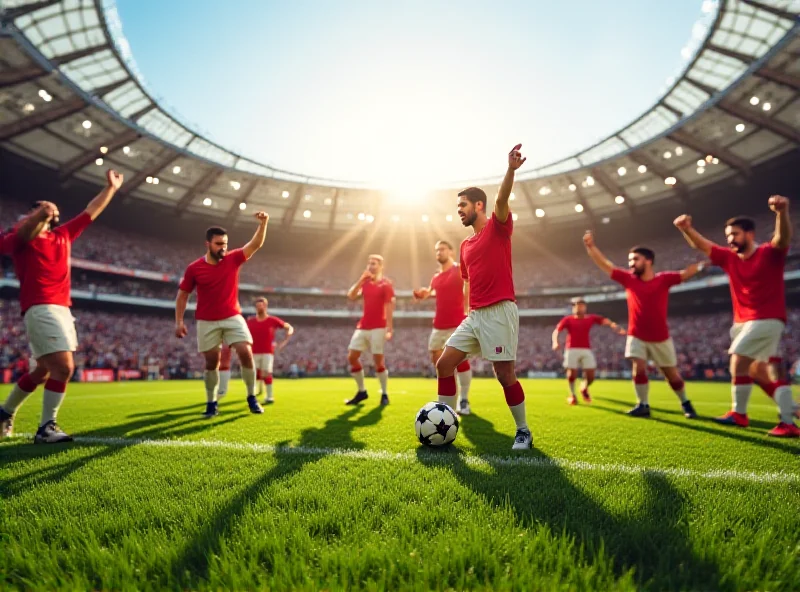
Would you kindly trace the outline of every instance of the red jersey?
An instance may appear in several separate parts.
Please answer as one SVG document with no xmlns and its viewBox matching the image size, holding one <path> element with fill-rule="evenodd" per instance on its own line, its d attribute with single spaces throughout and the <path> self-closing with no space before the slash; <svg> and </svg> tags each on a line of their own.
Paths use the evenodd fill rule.
<svg viewBox="0 0 800 592">
<path fill-rule="evenodd" d="M 777 319 L 786 322 L 787 316 L 785 298 L 784 271 L 788 249 L 775 248 L 771 243 L 760 244 L 749 258 L 743 259 L 729 249 L 717 246 L 712 247 L 710 255 L 711 262 L 724 270 L 729 277 L 735 324 L 754 320 Z"/>
<path fill-rule="evenodd" d="M 436 292 L 436 305 L 433 325 L 434 329 L 451 329 L 459 326 L 465 317 L 464 310 L 464 295 L 463 290 L 464 282 L 458 264 L 454 264 L 448 271 L 435 273 L 429 286 Z"/>
<path fill-rule="evenodd" d="M 470 283 L 469 305 L 471 310 L 490 306 L 503 301 L 515 301 L 511 255 L 511 237 L 513 230 L 513 220 L 510 211 L 505 223 L 500 222 L 493 212 L 485 227 L 478 233 L 464 240 L 460 248 L 460 266 L 462 278 Z"/>
<path fill-rule="evenodd" d="M 628 334 L 646 342 L 656 343 L 666 341 L 669 337 L 669 331 L 667 321 L 668 299 L 669 291 L 671 287 L 682 283 L 681 274 L 677 272 L 661 272 L 656 274 L 651 281 L 643 281 L 634 274 L 615 267 L 610 278 L 622 285 L 626 290 L 629 317 L 628 326 Z"/>
<path fill-rule="evenodd" d="M 363 306 L 363 314 L 357 325 L 357 329 L 369 330 L 383 328 L 387 328 L 387 320 L 385 310 L 385 304 L 391 302 L 395 296 L 392 283 L 386 277 L 378 281 L 371 280 L 367 282 L 362 286 Z"/>
<path fill-rule="evenodd" d="M 179 286 L 181 290 L 191 293 L 197 287 L 197 306 L 195 316 L 197 320 L 216 321 L 232 317 L 242 313 L 238 298 L 239 273 L 240 267 L 248 260 L 243 249 L 234 249 L 226 254 L 215 266 L 207 262 L 205 256 L 189 264 Z"/>
<path fill-rule="evenodd" d="M 16 231 L 3 240 L 4 244 L 10 250 L 16 274 L 20 282 L 20 304 L 23 315 L 33 305 L 47 304 L 71 307 L 71 270 L 70 259 L 72 242 L 87 228 L 92 221 L 91 216 L 85 211 L 67 222 L 43 233 L 27 242 L 16 236 Z"/>
<path fill-rule="evenodd" d="M 274 337 L 276 329 L 280 329 L 285 328 L 286 323 L 278 317 L 268 315 L 265 319 L 261 320 L 256 317 L 251 317 L 247 320 L 247 324 L 253 339 L 252 350 L 254 354 L 274 354 Z"/>
<path fill-rule="evenodd" d="M 599 315 L 589 314 L 582 317 L 578 317 L 573 315 L 567 316 L 561 319 L 557 326 L 557 331 L 566 330 L 568 334 L 566 342 L 566 349 L 577 348 L 590 349 L 590 331 L 594 325 L 602 325 L 606 318 Z"/>
</svg>

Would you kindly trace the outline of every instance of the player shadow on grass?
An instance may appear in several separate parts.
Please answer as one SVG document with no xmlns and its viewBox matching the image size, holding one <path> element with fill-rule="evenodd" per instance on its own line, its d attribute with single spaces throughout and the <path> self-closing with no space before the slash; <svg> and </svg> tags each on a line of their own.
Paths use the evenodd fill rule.
<svg viewBox="0 0 800 592">
<path fill-rule="evenodd" d="M 511 506 L 521 527 L 535 530 L 545 525 L 555 537 L 563 536 L 576 542 L 573 553 L 573 561 L 588 568 L 605 559 L 612 563 L 615 574 L 619 579 L 634 569 L 634 578 L 639 589 L 718 589 L 724 586 L 717 565 L 698 556 L 693 550 L 684 513 L 685 499 L 664 474 L 643 471 L 640 476 L 644 489 L 644 505 L 623 516 L 613 515 L 575 484 L 580 481 L 580 472 L 570 476 L 544 453 L 536 449 L 524 452 L 522 458 L 530 460 L 530 465 L 514 464 L 498 457 L 482 457 L 492 465 L 491 473 L 470 466 L 467 455 L 452 446 L 449 450 L 433 451 L 420 447 L 417 454 L 419 461 L 428 466 L 445 467 L 465 486 L 499 509 Z M 490 422 L 476 416 L 471 416 L 471 421 L 464 424 L 465 433 L 476 423 L 481 429 L 480 439 L 493 449 L 501 443 L 505 445 L 510 439 L 494 431 Z"/>
<path fill-rule="evenodd" d="M 232 497 L 221 509 L 198 526 L 197 532 L 188 535 L 186 543 L 177 555 L 168 572 L 169 582 L 158 582 L 157 587 L 165 586 L 193 589 L 198 588 L 204 580 L 208 579 L 210 572 L 209 558 L 219 556 L 222 552 L 227 539 L 233 536 L 242 516 L 264 496 L 266 490 L 281 480 L 289 479 L 308 465 L 323 460 L 333 449 L 362 450 L 366 445 L 353 439 L 353 429 L 378 424 L 385 408 L 378 406 L 358 417 L 364 407 L 352 407 L 325 422 L 322 427 L 303 430 L 297 444 L 291 446 L 287 440 L 276 445 L 275 464 L 243 490 Z M 263 555 L 253 559 L 269 571 L 273 564 L 273 557 Z M 162 574 L 153 574 L 153 578 L 158 579 Z"/>
</svg>

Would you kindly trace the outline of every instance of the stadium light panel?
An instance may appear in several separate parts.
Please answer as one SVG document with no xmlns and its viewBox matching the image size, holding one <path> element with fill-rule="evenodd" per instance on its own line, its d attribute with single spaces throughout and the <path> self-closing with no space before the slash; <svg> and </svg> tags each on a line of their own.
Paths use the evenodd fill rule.
<svg viewBox="0 0 800 592">
<path fill-rule="evenodd" d="M 583 205 L 579 204 L 576 204 L 574 207 L 575 211 L 579 213 L 583 212 L 584 210 L 584 209 Z"/>
<path fill-rule="evenodd" d="M 643 174 L 647 172 L 647 167 L 644 165 L 640 165 L 637 170 L 641 174 Z"/>
<path fill-rule="evenodd" d="M 771 103 L 767 102 L 764 102 L 762 106 L 763 111 L 770 111 L 771 107 Z"/>
<path fill-rule="evenodd" d="M 627 169 L 624 167 L 619 167 L 617 170 L 618 175 L 621 177 L 625 176 L 627 172 Z"/>
<path fill-rule="evenodd" d="M 593 186 L 595 182 L 592 176 L 587 176 L 585 180 L 587 186 Z"/>
<path fill-rule="evenodd" d="M 577 186 L 576 185 L 571 183 L 568 187 L 569 190 L 573 192 L 577 190 Z"/>
<path fill-rule="evenodd" d="M 735 128 L 736 132 L 740 133 L 744 131 L 745 129 L 745 125 L 742 123 L 740 123 L 735 126 Z"/>
<path fill-rule="evenodd" d="M 123 153 L 126 155 L 128 155 L 129 154 L 131 150 L 129 146 L 124 146 L 122 149 Z"/>
<path fill-rule="evenodd" d="M 516 197 L 514 192 L 511 192 L 509 197 L 510 201 L 511 201 L 515 200 L 515 196 Z"/>
<path fill-rule="evenodd" d="M 750 101 L 749 101 L 752 106 L 754 106 L 758 105 L 760 101 L 759 97 L 755 96 L 754 96 L 750 98 Z"/>
<path fill-rule="evenodd" d="M 669 151 L 665 151 L 663 154 L 663 158 L 665 159 L 669 159 L 672 157 L 672 153 Z"/>
<path fill-rule="evenodd" d="M 104 146 L 103 145 L 100 149 L 100 153 L 102 154 L 106 154 L 108 151 L 108 147 Z"/>
<path fill-rule="evenodd" d="M 624 196 L 620 195 L 617 195 L 615 198 L 615 203 L 617 203 L 619 205 L 623 204 L 625 201 L 625 200 Z"/>
<path fill-rule="evenodd" d="M 324 203 L 325 206 L 329 206 L 332 205 L 332 199 L 328 197 L 329 198 L 325 198 L 323 203 Z"/>
<path fill-rule="evenodd" d="M 675 185 L 677 181 L 675 177 L 671 176 L 666 178 L 664 182 L 666 185 L 673 186 Z"/>
<path fill-rule="evenodd" d="M 453 218 L 454 217 L 450 214 L 446 215 L 446 221 L 448 222 L 452 222 Z"/>
<path fill-rule="evenodd" d="M 146 183 L 151 184 L 153 183 L 153 177 L 151 176 L 149 176 L 145 178 Z"/>
<path fill-rule="evenodd" d="M 647 191 L 647 185 L 643 185 L 645 184 L 641 185 L 640 186 L 639 188 L 642 193 L 643 193 Z"/>
<path fill-rule="evenodd" d="M 307 219 L 309 219 L 311 216 L 311 211 L 309 210 L 305 210 L 303 213 L 303 217 Z"/>
<path fill-rule="evenodd" d="M 705 168 L 703 167 L 698 167 L 696 170 L 697 174 L 699 175 L 704 174 L 705 170 Z"/>
<path fill-rule="evenodd" d="M 706 165 L 706 161 L 702 159 L 701 159 L 697 161 L 697 166 L 699 167 L 703 167 Z"/>
<path fill-rule="evenodd" d="M 371 223 L 374 222 L 375 219 L 373 215 L 368 214 L 367 216 L 366 214 L 366 221 L 367 223 Z"/>
<path fill-rule="evenodd" d="M 715 165 L 719 164 L 719 159 L 715 157 L 712 159 L 712 163 Z"/>
<path fill-rule="evenodd" d="M 27 103 L 22 107 L 22 111 L 25 113 L 30 113 L 34 111 L 35 110 L 35 106 L 31 103 Z"/>
<path fill-rule="evenodd" d="M 247 208 L 247 204 L 245 202 L 241 202 L 239 205 L 239 209 L 242 211 L 243 211 Z"/>
<path fill-rule="evenodd" d="M 212 205 L 212 203 L 213 203 L 211 198 L 205 197 L 207 198 L 204 198 L 203 202 L 202 202 L 204 206 L 208 207 Z"/>
<path fill-rule="evenodd" d="M 681 156 L 683 153 L 682 147 L 678 146 L 679 147 L 676 147 L 674 151 L 677 156 Z"/>
<path fill-rule="evenodd" d="M 364 221 L 366 218 L 365 214 L 362 212 L 360 213 L 358 213 L 357 217 L 359 221 Z"/>
<path fill-rule="evenodd" d="M 602 223 L 605 224 L 606 224 L 610 223 L 610 219 L 609 217 L 605 217 L 602 219 Z"/>
<path fill-rule="evenodd" d="M 287 199 L 288 198 L 290 194 L 289 191 L 285 190 L 283 191 L 282 192 L 281 196 L 283 199 Z"/>
<path fill-rule="evenodd" d="M 153 183 L 154 185 L 158 185 L 159 183 L 159 178 L 157 177 L 153 177 Z"/>
<path fill-rule="evenodd" d="M 541 218 L 545 216 L 545 212 L 544 210 L 539 208 L 540 209 L 536 209 L 535 212 L 536 217 Z"/>
<path fill-rule="evenodd" d="M 177 175 L 180 174 L 181 170 L 182 170 L 180 166 L 176 165 L 177 166 L 174 166 L 172 170 L 173 174 Z"/>
<path fill-rule="evenodd" d="M 87 130 L 91 129 L 92 125 L 92 122 L 89 120 L 84 120 L 82 123 L 82 127 L 86 130 Z"/>
<path fill-rule="evenodd" d="M 429 220 L 429 216 L 426 214 L 424 214 L 421 216 L 422 222 L 428 222 Z"/>
<path fill-rule="evenodd" d="M 518 219 L 518 214 L 514 212 L 512 212 L 512 219 L 513 221 L 517 221 Z"/>
<path fill-rule="evenodd" d="M 102 166 L 104 161 L 103 158 L 97 158 L 95 162 L 96 165 L 98 166 Z"/>
</svg>

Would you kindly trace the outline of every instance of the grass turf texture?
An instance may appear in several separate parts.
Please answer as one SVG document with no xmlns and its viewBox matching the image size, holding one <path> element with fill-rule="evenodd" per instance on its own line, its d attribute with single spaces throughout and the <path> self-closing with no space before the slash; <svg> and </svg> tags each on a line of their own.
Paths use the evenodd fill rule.
<svg viewBox="0 0 800 592">
<path fill-rule="evenodd" d="M 519 454 L 510 452 L 514 427 L 499 387 L 491 380 L 474 380 L 471 398 L 474 415 L 463 418 L 456 445 L 444 451 L 420 450 L 413 433 L 414 413 L 435 395 L 435 380 L 391 379 L 392 405 L 378 408 L 377 389 L 361 408 L 346 408 L 342 401 L 354 392 L 349 379 L 275 381 L 276 403 L 260 416 L 248 414 L 241 382 L 236 382 L 215 419 L 203 420 L 204 398 L 201 382 L 132 383 L 109 385 L 71 385 L 59 418 L 65 429 L 81 440 L 64 446 L 34 446 L 24 437 L 0 444 L 0 589 L 364 589 L 368 590 L 487 589 L 495 590 L 616 589 L 791 590 L 800 586 L 800 442 L 769 440 L 764 433 L 776 423 L 775 404 L 754 391 L 749 430 L 719 427 L 707 419 L 729 409 L 729 386 L 691 383 L 687 389 L 702 419 L 685 421 L 675 397 L 662 382 L 651 385 L 652 420 L 623 416 L 633 399 L 629 382 L 600 381 L 593 387 L 594 404 L 567 407 L 565 381 L 523 381 L 536 450 Z M 16 432 L 35 432 L 41 395 L 29 399 L 17 415 Z"/>
</svg>

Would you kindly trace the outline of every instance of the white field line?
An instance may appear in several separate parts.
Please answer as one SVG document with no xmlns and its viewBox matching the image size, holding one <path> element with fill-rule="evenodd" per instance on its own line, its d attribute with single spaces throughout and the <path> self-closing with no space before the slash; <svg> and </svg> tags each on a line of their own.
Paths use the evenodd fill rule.
<svg viewBox="0 0 800 592">
<path fill-rule="evenodd" d="M 777 472 L 757 472 L 722 469 L 707 471 L 677 468 L 662 468 L 620 464 L 604 464 L 527 456 L 524 452 L 517 456 L 477 455 L 462 455 L 450 454 L 446 451 L 423 451 L 421 454 L 426 462 L 445 465 L 460 462 L 469 466 L 490 467 L 507 466 L 540 469 L 564 469 L 578 471 L 625 474 L 645 474 L 684 478 L 696 478 L 714 480 L 734 480 L 761 483 L 800 483 L 800 474 L 783 471 Z M 134 446 L 146 446 L 160 448 L 200 448 L 238 451 L 279 456 L 288 456 L 292 455 L 325 457 L 330 456 L 374 461 L 415 463 L 420 461 L 416 453 L 404 452 L 376 451 L 336 448 L 299 446 L 295 447 L 252 443 L 205 440 L 181 440 L 114 437 L 86 437 L 76 436 L 75 442 L 84 444 L 125 447 Z M 6 443 L 24 438 L 31 439 L 34 434 L 18 434 Z"/>
</svg>

